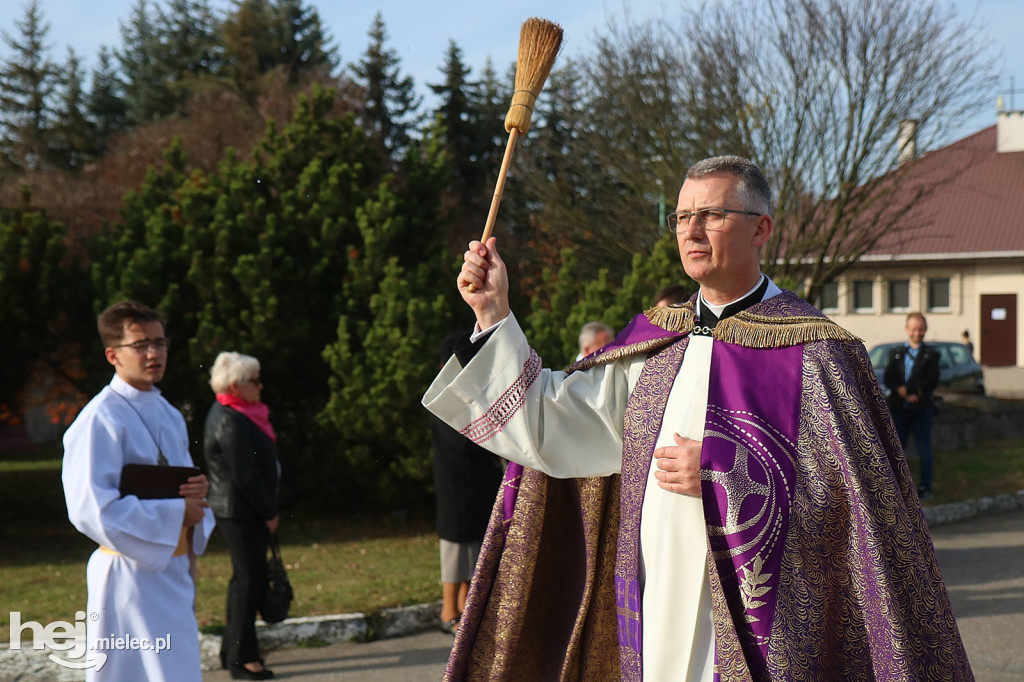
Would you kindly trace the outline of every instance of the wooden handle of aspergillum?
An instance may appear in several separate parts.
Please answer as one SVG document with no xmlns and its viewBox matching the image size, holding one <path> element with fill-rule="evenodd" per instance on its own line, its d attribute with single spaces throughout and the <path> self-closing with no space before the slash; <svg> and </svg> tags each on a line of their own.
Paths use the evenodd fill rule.
<svg viewBox="0 0 1024 682">
<path fill-rule="evenodd" d="M 520 130 L 514 127 L 509 130 L 509 137 L 497 180 L 484 230 L 480 240 L 483 244 L 491 237 L 496 220 L 511 160 Z M 470 293 L 476 292 L 476 287 L 471 284 L 467 288 Z"/>
</svg>

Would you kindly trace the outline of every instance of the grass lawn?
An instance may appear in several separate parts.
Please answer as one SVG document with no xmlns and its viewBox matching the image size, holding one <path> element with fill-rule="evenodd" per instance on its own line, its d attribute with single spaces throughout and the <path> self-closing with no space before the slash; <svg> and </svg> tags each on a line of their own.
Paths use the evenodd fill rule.
<svg viewBox="0 0 1024 682">
<path fill-rule="evenodd" d="M 1005 493 L 1013 493 L 1024 488 L 1024 440 L 999 440 L 985 442 L 970 450 L 934 450 L 934 463 L 933 497 L 921 504 L 928 506 Z M 912 450 L 908 462 L 915 481 L 919 480 L 919 462 Z"/>
<path fill-rule="evenodd" d="M 325 519 L 304 513 L 284 513 L 281 526 L 282 551 L 296 595 L 290 615 L 297 616 L 355 612 L 371 613 L 384 608 L 436 601 L 440 596 L 437 540 L 431 519 L 402 520 L 398 518 Z M 0 567 L 3 601 L 0 605 L 0 643 L 10 642 L 10 611 L 21 611 L 22 622 L 34 620 L 44 624 L 56 620 L 73 621 L 75 612 L 85 608 L 85 563 L 96 546 L 74 529 L 67 520 L 60 478 L 60 456 L 50 453 L 3 454 L 0 465 Z M 1024 489 L 1024 440 L 988 442 L 968 451 L 936 451 L 934 497 L 924 504 L 937 504 Z M 198 560 L 197 620 L 205 631 L 216 631 L 222 624 L 231 561 L 216 532 L 207 553 Z M 909 464 L 916 477 L 917 461 L 912 456 Z"/>
</svg>

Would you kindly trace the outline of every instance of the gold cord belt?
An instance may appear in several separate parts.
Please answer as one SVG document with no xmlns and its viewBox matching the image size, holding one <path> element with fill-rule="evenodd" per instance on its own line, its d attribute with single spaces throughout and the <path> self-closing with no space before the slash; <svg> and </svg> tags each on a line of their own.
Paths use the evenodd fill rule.
<svg viewBox="0 0 1024 682">
<path fill-rule="evenodd" d="M 173 554 L 174 557 L 181 556 L 187 554 L 189 545 L 191 527 L 182 527 L 181 530 L 178 543 Z M 121 556 L 123 554 L 112 548 L 100 544 L 99 550 L 104 553 L 117 556 Z"/>
</svg>

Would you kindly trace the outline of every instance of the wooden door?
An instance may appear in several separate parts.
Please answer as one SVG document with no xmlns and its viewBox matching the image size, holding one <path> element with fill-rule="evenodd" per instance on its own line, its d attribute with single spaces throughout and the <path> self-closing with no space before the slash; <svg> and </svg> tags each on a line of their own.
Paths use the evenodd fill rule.
<svg viewBox="0 0 1024 682">
<path fill-rule="evenodd" d="M 981 320 L 980 328 L 981 364 L 992 366 L 1015 366 L 1017 362 L 1017 294 L 993 294 L 981 296 Z"/>
</svg>

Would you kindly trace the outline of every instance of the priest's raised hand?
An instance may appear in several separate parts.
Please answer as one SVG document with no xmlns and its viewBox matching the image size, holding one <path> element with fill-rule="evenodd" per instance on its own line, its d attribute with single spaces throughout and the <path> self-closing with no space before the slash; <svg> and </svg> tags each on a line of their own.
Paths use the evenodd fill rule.
<svg viewBox="0 0 1024 682">
<path fill-rule="evenodd" d="M 475 313 L 480 329 L 485 330 L 507 317 L 510 311 L 508 296 L 509 285 L 506 267 L 496 248 L 496 238 L 490 237 L 485 244 L 475 240 L 471 242 L 464 256 L 464 262 L 457 279 L 457 286 L 463 298 Z"/>
</svg>

